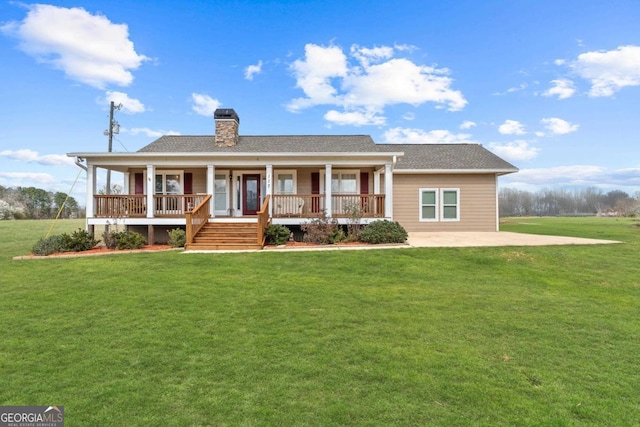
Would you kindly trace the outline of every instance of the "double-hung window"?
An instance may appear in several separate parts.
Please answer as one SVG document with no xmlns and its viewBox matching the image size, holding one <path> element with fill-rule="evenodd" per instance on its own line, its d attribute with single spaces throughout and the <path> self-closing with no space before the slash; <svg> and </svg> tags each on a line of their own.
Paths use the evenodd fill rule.
<svg viewBox="0 0 640 427">
<path fill-rule="evenodd" d="M 435 188 L 421 188 L 419 191 L 420 208 L 419 217 L 420 221 L 426 222 L 441 221 L 460 221 L 460 190 L 448 188 L 439 189 Z"/>
<path fill-rule="evenodd" d="M 441 189 L 441 221 L 459 221 L 459 189 Z"/>
<path fill-rule="evenodd" d="M 438 189 L 420 189 L 420 221 L 438 221 L 438 211 L 437 207 L 438 205 Z"/>
</svg>

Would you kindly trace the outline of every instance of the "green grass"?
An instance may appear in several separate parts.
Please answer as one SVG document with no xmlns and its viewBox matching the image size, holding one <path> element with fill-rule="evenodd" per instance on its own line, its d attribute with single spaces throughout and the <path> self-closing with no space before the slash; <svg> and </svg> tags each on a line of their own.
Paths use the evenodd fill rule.
<svg viewBox="0 0 640 427">
<path fill-rule="evenodd" d="M 438 248 L 328 252 L 219 254 L 143 253 L 84 258 L 11 261 L 12 256 L 25 254 L 51 223 L 26 221 L 0 221 L 0 332 L 0 405 L 64 405 L 68 426 L 351 425 L 546 425 L 561 426 L 640 425 L 638 356 L 640 352 L 640 268 L 637 257 L 640 246 L 640 229 L 632 219 L 509 219 L 502 230 L 622 240 L 615 245 L 484 248 Z M 80 223 L 70 221 L 59 224 L 53 232 L 74 231 Z"/>
</svg>

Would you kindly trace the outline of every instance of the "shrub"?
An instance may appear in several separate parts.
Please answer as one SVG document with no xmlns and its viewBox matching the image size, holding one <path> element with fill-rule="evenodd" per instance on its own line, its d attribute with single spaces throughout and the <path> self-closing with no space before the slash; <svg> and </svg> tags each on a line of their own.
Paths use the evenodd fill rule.
<svg viewBox="0 0 640 427">
<path fill-rule="evenodd" d="M 344 233 L 340 227 L 336 219 L 327 217 L 325 212 L 323 211 L 320 217 L 312 220 L 309 222 L 301 225 L 301 230 L 305 232 L 304 241 L 312 243 L 323 244 L 336 243 L 344 239 Z"/>
<path fill-rule="evenodd" d="M 289 228 L 283 225 L 277 224 L 272 224 L 265 228 L 264 233 L 268 244 L 281 245 L 286 243 L 291 236 L 291 232 Z"/>
<path fill-rule="evenodd" d="M 138 249 L 146 244 L 145 238 L 139 233 L 126 230 L 124 231 L 103 233 L 104 241 L 106 246 L 111 249 Z"/>
<path fill-rule="evenodd" d="M 186 232 L 182 229 L 179 228 L 168 231 L 168 244 L 172 247 L 176 248 L 180 247 L 184 247 L 186 243 Z"/>
<path fill-rule="evenodd" d="M 77 252 L 89 250 L 95 247 L 100 241 L 93 238 L 92 234 L 82 229 L 78 229 L 69 236 L 68 237 L 66 242 L 67 246 L 67 251 L 73 251 Z"/>
<path fill-rule="evenodd" d="M 96 246 L 99 242 L 99 240 L 95 240 L 91 234 L 84 230 L 79 229 L 70 235 L 65 233 L 59 235 L 55 235 L 41 239 L 36 243 L 32 249 L 32 253 L 38 255 L 49 255 L 58 252 L 77 252 L 89 250 Z"/>
<path fill-rule="evenodd" d="M 360 234 L 361 241 L 374 244 L 387 243 L 404 243 L 408 237 L 406 230 L 397 222 L 384 220 L 382 221 L 375 221 L 363 228 Z"/>
<path fill-rule="evenodd" d="M 67 252 L 67 241 L 68 235 L 54 235 L 49 237 L 40 239 L 32 248 L 32 254 L 44 256 L 59 252 Z"/>
</svg>

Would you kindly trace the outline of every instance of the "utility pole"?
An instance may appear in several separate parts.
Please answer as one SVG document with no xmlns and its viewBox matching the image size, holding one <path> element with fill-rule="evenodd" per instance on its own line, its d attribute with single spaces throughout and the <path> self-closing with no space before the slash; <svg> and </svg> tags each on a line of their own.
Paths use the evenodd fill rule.
<svg viewBox="0 0 640 427">
<path fill-rule="evenodd" d="M 108 152 L 112 152 L 112 148 L 113 134 L 119 134 L 119 126 L 118 122 L 114 120 L 114 110 L 120 110 L 122 107 L 122 103 L 115 106 L 114 101 L 111 101 L 110 104 L 109 125 L 108 129 L 103 133 L 108 136 Z M 106 193 L 107 195 L 111 193 L 111 170 L 109 169 L 107 170 L 106 185 Z"/>
</svg>

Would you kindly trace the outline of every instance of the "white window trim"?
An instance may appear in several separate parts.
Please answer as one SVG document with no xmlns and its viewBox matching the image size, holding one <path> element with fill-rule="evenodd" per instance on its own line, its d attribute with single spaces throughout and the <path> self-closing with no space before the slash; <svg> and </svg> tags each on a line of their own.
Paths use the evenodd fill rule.
<svg viewBox="0 0 640 427">
<path fill-rule="evenodd" d="M 460 222 L 460 188 L 440 188 L 440 220 L 444 222 Z M 445 207 L 444 200 L 444 191 L 456 191 L 456 218 L 444 218 L 444 208 Z"/>
<path fill-rule="evenodd" d="M 419 188 L 419 204 L 418 208 L 419 210 L 419 222 L 437 222 L 439 219 L 439 197 L 440 193 L 438 188 Z M 422 213 L 423 204 L 422 203 L 422 198 L 423 192 L 433 192 L 435 195 L 435 218 L 423 218 Z"/>
<path fill-rule="evenodd" d="M 155 184 L 153 190 L 153 194 L 161 195 L 167 195 L 166 188 L 166 175 L 180 175 L 180 183 L 182 192 L 178 194 L 184 194 L 184 170 L 171 170 L 155 169 L 155 175 L 163 175 L 162 181 L 163 193 L 155 193 Z"/>
<path fill-rule="evenodd" d="M 293 169 L 284 169 L 280 170 L 274 170 L 274 194 L 285 194 L 279 192 L 278 188 L 279 176 L 282 175 L 292 175 L 293 183 L 293 195 L 297 194 L 297 170 Z"/>
<path fill-rule="evenodd" d="M 360 169 L 332 169 L 332 175 L 335 174 L 341 175 L 344 174 L 355 174 L 356 180 L 356 192 L 352 194 L 360 194 L 361 185 L 360 180 Z M 325 195 L 325 178 L 326 172 L 323 168 L 320 172 L 320 193 Z M 337 194 L 351 194 L 349 193 L 334 193 Z"/>
</svg>

